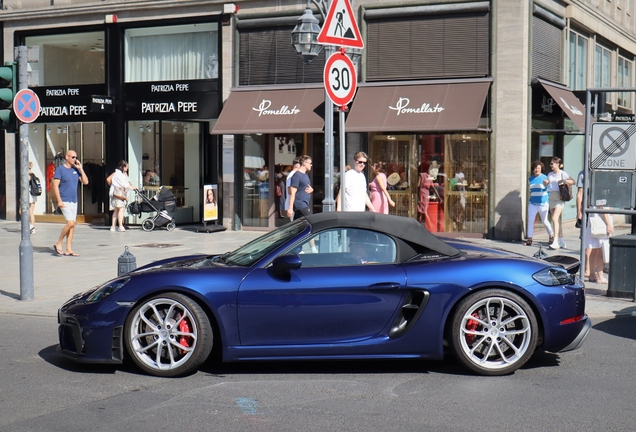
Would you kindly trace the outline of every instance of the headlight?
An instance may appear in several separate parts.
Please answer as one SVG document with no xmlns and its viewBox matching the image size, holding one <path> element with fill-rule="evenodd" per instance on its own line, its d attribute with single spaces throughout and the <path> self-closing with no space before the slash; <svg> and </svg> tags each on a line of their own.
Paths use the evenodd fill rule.
<svg viewBox="0 0 636 432">
<path fill-rule="evenodd" d="M 115 279 L 107 282 L 103 285 L 97 288 L 86 300 L 87 303 L 91 303 L 100 301 L 116 292 L 124 286 L 131 279 L 130 276 L 123 276 L 125 277 Z"/>
<path fill-rule="evenodd" d="M 558 267 L 550 267 L 542 270 L 536 273 L 532 276 L 536 281 L 543 285 L 547 286 L 568 285 L 576 283 L 576 276 L 567 272 L 565 269 Z"/>
</svg>

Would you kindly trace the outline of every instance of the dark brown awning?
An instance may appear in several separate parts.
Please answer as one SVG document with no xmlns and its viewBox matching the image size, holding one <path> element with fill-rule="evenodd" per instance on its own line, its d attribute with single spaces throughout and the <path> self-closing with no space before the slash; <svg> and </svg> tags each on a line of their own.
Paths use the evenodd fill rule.
<svg viewBox="0 0 636 432">
<path fill-rule="evenodd" d="M 324 89 L 320 88 L 306 89 L 232 91 L 222 110 L 218 120 L 212 131 L 212 134 L 281 133 L 322 132 L 324 125 Z"/>
<path fill-rule="evenodd" d="M 356 96 L 346 123 L 346 132 L 434 131 L 477 130 L 483 108 L 489 89 L 490 81 L 483 82 L 378 86 L 360 87 Z"/>
<path fill-rule="evenodd" d="M 539 79 L 539 82 L 568 117 L 573 121 L 580 131 L 584 131 L 585 127 L 585 119 L 586 111 L 584 106 L 570 89 L 557 86 L 543 80 Z"/>
</svg>

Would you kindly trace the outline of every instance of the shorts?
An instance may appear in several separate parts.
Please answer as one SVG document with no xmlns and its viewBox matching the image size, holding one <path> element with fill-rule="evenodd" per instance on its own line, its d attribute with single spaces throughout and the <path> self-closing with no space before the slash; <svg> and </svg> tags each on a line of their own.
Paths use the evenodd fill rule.
<svg viewBox="0 0 636 432">
<path fill-rule="evenodd" d="M 552 209 L 558 208 L 562 210 L 563 210 L 565 206 L 565 201 L 560 200 L 560 192 L 558 191 L 551 191 L 549 195 L 549 208 Z"/>
<path fill-rule="evenodd" d="M 116 208 L 125 208 L 127 204 L 127 201 L 123 200 L 117 199 L 111 196 L 110 203 L 110 210 L 114 210 Z"/>
<path fill-rule="evenodd" d="M 64 206 L 64 207 L 60 209 L 62 212 L 66 221 L 76 221 L 77 211 L 77 202 L 63 202 Z"/>
<path fill-rule="evenodd" d="M 29 203 L 35 203 L 37 201 L 37 197 L 33 195 L 32 196 L 29 192 Z"/>
</svg>

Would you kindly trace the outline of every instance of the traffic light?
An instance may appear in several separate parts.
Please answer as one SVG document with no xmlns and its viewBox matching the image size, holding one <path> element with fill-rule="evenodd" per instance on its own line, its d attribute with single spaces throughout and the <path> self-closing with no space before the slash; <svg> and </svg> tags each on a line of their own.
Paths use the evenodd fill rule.
<svg viewBox="0 0 636 432">
<path fill-rule="evenodd" d="M 0 66 L 0 129 L 5 129 L 10 132 L 15 132 L 17 129 L 16 118 L 13 109 L 13 100 L 17 91 L 17 75 L 16 64 L 12 62 L 6 62 L 4 66 Z"/>
</svg>

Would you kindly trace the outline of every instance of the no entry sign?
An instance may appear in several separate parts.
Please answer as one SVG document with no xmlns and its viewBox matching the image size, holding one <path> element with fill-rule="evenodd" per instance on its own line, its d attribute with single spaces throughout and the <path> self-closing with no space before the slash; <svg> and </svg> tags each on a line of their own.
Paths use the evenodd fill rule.
<svg viewBox="0 0 636 432">
<path fill-rule="evenodd" d="M 40 110 L 40 101 L 38 96 L 31 89 L 23 89 L 18 91 L 13 101 L 13 107 L 17 119 L 24 123 L 31 123 L 38 118 Z"/>
<path fill-rule="evenodd" d="M 324 81 L 326 91 L 329 97 L 336 105 L 343 106 L 347 105 L 354 97 L 357 87 L 357 77 L 354 64 L 343 52 L 338 51 L 331 55 L 326 61 L 324 71 Z"/>
</svg>

